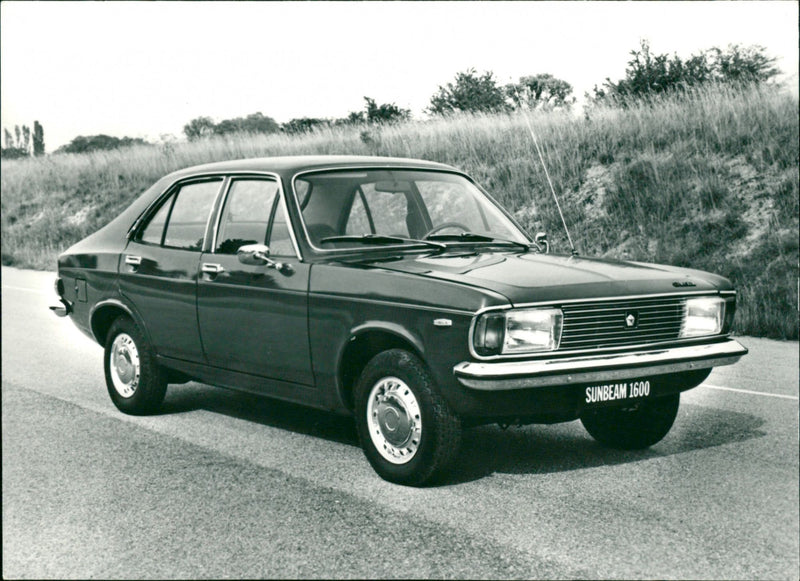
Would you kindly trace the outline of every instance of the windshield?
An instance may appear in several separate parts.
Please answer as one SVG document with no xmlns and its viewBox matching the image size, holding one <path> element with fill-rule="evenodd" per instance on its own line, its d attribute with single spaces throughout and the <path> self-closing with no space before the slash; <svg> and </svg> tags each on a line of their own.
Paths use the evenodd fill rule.
<svg viewBox="0 0 800 581">
<path fill-rule="evenodd" d="M 462 176 L 448 173 L 418 170 L 368 170 L 330 171 L 303 175 L 295 180 L 295 189 L 306 229 L 313 246 L 326 250 L 369 246 L 383 246 L 396 240 L 399 245 L 424 239 L 475 244 L 495 240 L 527 244 L 529 240 L 500 209 L 471 182 Z"/>
</svg>

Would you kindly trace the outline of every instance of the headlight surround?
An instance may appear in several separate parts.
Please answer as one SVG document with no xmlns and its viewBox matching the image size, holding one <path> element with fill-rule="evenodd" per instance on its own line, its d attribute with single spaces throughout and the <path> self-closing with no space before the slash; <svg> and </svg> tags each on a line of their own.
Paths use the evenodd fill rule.
<svg viewBox="0 0 800 581">
<path fill-rule="evenodd" d="M 563 312 L 559 309 L 547 308 L 513 310 L 500 313 L 486 313 L 479 318 L 475 326 L 473 341 L 476 352 L 482 356 L 502 354 L 532 353 L 557 350 L 560 342 L 563 320 Z"/>
<path fill-rule="evenodd" d="M 720 297 L 705 297 L 701 298 L 686 299 L 686 312 L 681 330 L 680 336 L 683 338 L 713 335 L 721 333 L 725 319 L 725 300 Z"/>
</svg>

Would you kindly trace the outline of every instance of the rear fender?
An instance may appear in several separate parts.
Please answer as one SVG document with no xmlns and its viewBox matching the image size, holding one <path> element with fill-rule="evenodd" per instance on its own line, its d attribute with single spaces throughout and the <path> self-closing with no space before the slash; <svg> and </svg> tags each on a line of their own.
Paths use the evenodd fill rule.
<svg viewBox="0 0 800 581">
<path fill-rule="evenodd" d="M 152 345 L 148 331 L 141 317 L 133 306 L 128 304 L 121 299 L 113 298 L 104 300 L 96 304 L 91 310 L 89 319 L 92 332 L 94 338 L 101 346 L 105 345 L 108 331 L 116 318 L 123 315 L 129 316 L 136 324 L 145 337 L 149 345 Z"/>
</svg>

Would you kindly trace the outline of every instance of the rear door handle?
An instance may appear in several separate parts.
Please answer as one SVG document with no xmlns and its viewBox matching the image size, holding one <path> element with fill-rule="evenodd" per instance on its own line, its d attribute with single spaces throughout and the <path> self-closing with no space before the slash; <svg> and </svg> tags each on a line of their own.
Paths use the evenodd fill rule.
<svg viewBox="0 0 800 581">
<path fill-rule="evenodd" d="M 218 274 L 224 271 L 224 267 L 222 265 L 213 263 L 204 263 L 201 267 L 201 272 L 208 274 Z"/>
<path fill-rule="evenodd" d="M 142 259 L 140 256 L 130 255 L 126 255 L 125 258 L 125 263 L 132 266 L 137 266 L 141 265 Z"/>
</svg>

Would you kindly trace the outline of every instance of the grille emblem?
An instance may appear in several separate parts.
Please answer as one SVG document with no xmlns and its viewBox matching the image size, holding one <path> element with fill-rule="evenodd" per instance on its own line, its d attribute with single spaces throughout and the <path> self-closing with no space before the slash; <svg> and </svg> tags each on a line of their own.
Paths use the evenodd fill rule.
<svg viewBox="0 0 800 581">
<path fill-rule="evenodd" d="M 630 311 L 626 313 L 625 322 L 626 328 L 630 329 L 634 329 L 638 326 L 639 318 L 637 311 Z"/>
</svg>

